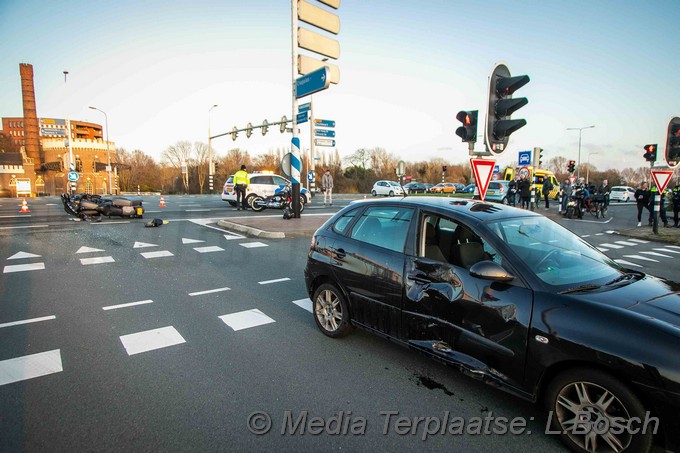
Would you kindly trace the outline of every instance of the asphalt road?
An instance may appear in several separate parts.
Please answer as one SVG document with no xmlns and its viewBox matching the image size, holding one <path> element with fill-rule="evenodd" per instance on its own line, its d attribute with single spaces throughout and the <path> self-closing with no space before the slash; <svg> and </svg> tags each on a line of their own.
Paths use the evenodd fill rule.
<svg viewBox="0 0 680 453">
<path fill-rule="evenodd" d="M 343 340 L 331 340 L 318 332 L 310 312 L 302 274 L 310 239 L 255 240 L 219 230 L 214 219 L 244 215 L 271 215 L 237 212 L 214 196 L 165 198 L 168 208 L 155 208 L 158 197 L 145 199 L 146 218 L 88 223 L 70 221 L 56 199 L 31 200 L 31 217 L 5 217 L 19 210 L 17 200 L 0 200 L 0 301 L 0 449 L 4 451 L 145 450 L 268 450 L 433 451 L 437 450 L 494 451 L 565 451 L 556 436 L 544 434 L 547 419 L 541 408 L 479 383 L 425 357 L 380 338 L 358 331 Z M 526 417 L 528 430 L 516 435 L 436 434 L 422 440 L 425 429 L 422 423 L 407 434 L 398 434 L 394 422 L 395 417 L 451 417 Z M 609 232 L 628 224 L 627 207 L 615 207 L 607 224 L 559 220 L 597 246 L 623 239 Z M 250 414 L 264 411 L 273 423 L 270 433 L 256 436 L 247 427 Z M 335 417 L 339 421 L 324 434 L 301 433 L 301 425 L 314 429 L 311 417 Z M 612 258 L 652 250 L 659 244 L 643 243 L 606 250 Z M 658 263 L 634 261 L 647 268 L 678 274 L 667 260 Z M 159 228 L 144 228 L 142 223 L 156 215 L 171 222 Z M 395 411 L 386 430 L 387 411 Z M 303 420 L 292 435 L 291 423 Z M 313 203 L 308 209 L 326 211 Z M 346 203 L 337 201 L 334 210 Z"/>
</svg>

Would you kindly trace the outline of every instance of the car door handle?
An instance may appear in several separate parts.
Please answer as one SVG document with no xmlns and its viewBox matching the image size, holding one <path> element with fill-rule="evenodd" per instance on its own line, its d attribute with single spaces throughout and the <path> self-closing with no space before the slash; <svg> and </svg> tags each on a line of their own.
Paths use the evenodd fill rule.
<svg viewBox="0 0 680 453">
<path fill-rule="evenodd" d="M 341 259 L 345 257 L 346 255 L 346 251 L 345 253 L 344 249 L 340 248 L 339 249 L 331 248 L 331 249 L 335 254 L 337 258 Z"/>
</svg>

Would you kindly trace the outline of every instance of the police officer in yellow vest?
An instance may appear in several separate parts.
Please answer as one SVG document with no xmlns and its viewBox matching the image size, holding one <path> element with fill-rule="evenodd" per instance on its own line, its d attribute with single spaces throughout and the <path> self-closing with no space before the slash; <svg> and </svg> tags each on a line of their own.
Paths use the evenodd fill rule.
<svg viewBox="0 0 680 453">
<path fill-rule="evenodd" d="M 246 165 L 242 165 L 240 170 L 234 174 L 233 181 L 236 193 L 236 202 L 237 210 L 246 210 L 246 192 L 248 187 L 250 183 L 247 171 L 246 170 Z"/>
</svg>

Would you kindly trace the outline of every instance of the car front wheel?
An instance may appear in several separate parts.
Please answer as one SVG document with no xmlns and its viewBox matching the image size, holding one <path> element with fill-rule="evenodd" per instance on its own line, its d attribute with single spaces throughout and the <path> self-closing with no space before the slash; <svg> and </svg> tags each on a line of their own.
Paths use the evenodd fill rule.
<svg viewBox="0 0 680 453">
<path fill-rule="evenodd" d="M 649 417 L 648 412 L 634 393 L 623 383 L 605 372 L 586 368 L 580 368 L 567 371 L 557 376 L 549 385 L 546 394 L 546 404 L 549 411 L 549 420 L 554 431 L 559 432 L 563 440 L 574 452 L 649 452 L 652 445 L 653 430 L 646 429 L 650 424 L 645 422 Z M 630 428 L 642 428 L 635 433 Z"/>
<path fill-rule="evenodd" d="M 389 197 L 394 197 L 395 194 L 393 190 L 390 190 L 389 195 L 388 193 Z"/>
<path fill-rule="evenodd" d="M 374 190 L 372 190 L 371 194 L 373 197 L 377 196 L 377 192 Z"/>
<path fill-rule="evenodd" d="M 335 338 L 343 336 L 349 333 L 352 329 L 348 308 L 348 306 L 342 293 L 336 286 L 330 283 L 324 283 L 317 288 L 313 297 L 313 307 L 314 319 L 317 326 L 325 335 Z"/>
</svg>

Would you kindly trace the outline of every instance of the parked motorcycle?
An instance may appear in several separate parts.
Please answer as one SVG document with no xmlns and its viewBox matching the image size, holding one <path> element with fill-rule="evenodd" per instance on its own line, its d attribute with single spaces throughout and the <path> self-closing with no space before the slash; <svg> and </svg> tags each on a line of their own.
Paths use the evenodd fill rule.
<svg viewBox="0 0 680 453">
<path fill-rule="evenodd" d="M 144 212 L 141 199 L 120 197 L 106 198 L 99 195 L 81 194 L 75 194 L 71 196 L 64 193 L 61 196 L 65 211 L 69 214 L 82 220 L 93 220 L 100 221 L 102 215 L 109 217 L 115 216 L 119 217 L 142 218 Z"/>
<path fill-rule="evenodd" d="M 251 201 L 251 209 L 256 212 L 259 212 L 267 208 L 274 209 L 284 209 L 288 208 L 292 211 L 292 186 L 289 183 L 272 195 L 267 197 L 257 196 L 253 197 Z M 302 195 L 300 198 L 300 212 L 304 211 L 305 199 Z"/>
</svg>

